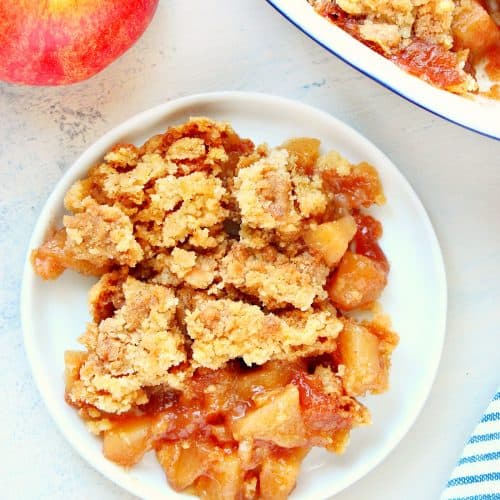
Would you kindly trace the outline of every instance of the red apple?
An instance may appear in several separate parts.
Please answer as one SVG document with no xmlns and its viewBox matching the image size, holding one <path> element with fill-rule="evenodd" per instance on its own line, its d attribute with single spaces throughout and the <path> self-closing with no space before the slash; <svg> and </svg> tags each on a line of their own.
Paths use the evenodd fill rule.
<svg viewBox="0 0 500 500">
<path fill-rule="evenodd" d="M 153 16 L 159 0 L 0 0 L 0 80 L 16 83 L 36 85 L 58 85 L 72 83 L 87 79 L 102 70 L 134 44 L 149 24 Z"/>
</svg>

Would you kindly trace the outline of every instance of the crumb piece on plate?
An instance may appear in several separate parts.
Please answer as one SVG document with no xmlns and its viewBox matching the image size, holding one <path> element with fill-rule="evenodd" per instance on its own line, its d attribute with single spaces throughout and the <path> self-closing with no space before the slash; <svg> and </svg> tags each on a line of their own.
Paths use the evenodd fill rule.
<svg viewBox="0 0 500 500">
<path fill-rule="evenodd" d="M 299 223 L 301 218 L 294 205 L 292 181 L 288 165 L 289 155 L 287 151 L 283 149 L 271 151 L 269 155 L 244 168 L 240 168 L 235 179 L 235 194 L 241 213 L 242 223 L 254 229 L 275 230 L 284 235 L 297 234 L 300 229 Z"/>
<path fill-rule="evenodd" d="M 54 279 L 62 273 L 66 267 L 70 267 L 84 274 L 100 275 L 117 265 L 135 266 L 143 257 L 143 250 L 135 239 L 133 225 L 128 216 L 116 207 L 97 204 L 92 198 L 88 197 L 82 201 L 82 211 L 78 212 L 73 215 L 68 215 L 63 218 L 64 229 L 58 231 L 40 247 L 32 252 L 31 258 L 37 272 L 46 279 Z"/>
<path fill-rule="evenodd" d="M 222 260 L 222 277 L 224 281 L 249 294 L 256 297 L 269 309 L 276 309 L 290 304 L 301 310 L 307 310 L 315 300 L 322 300 L 326 298 L 324 287 L 330 269 L 318 258 L 305 251 L 293 257 L 289 257 L 270 246 L 260 251 L 255 251 L 240 244 L 236 243 Z"/>
<path fill-rule="evenodd" d="M 415 21 L 413 27 L 413 33 L 416 38 L 436 43 L 448 50 L 452 48 L 453 42 L 453 38 L 451 28 L 456 3 L 452 0 L 430 0 L 417 3 L 415 10 Z"/>
<path fill-rule="evenodd" d="M 242 358 L 247 365 L 261 364 L 273 359 L 287 359 L 291 360 L 309 355 L 317 355 L 335 349 L 335 340 L 343 325 L 331 310 L 302 312 L 298 311 L 280 316 L 273 314 L 266 314 L 257 306 L 238 301 L 222 299 L 203 302 L 196 308 L 186 314 L 187 333 L 193 341 L 192 347 L 193 358 L 197 365 L 214 369 L 221 367 L 231 359 Z"/>
<path fill-rule="evenodd" d="M 144 283 L 129 276 L 123 284 L 123 305 L 98 323 L 94 322 L 89 323 L 87 330 L 80 340 L 90 354 L 79 370 L 79 378 L 73 384 L 67 396 L 73 404 L 92 404 L 102 411 L 118 413 L 128 411 L 132 404 L 144 404 L 147 400 L 142 388 L 153 385 L 166 384 L 176 388 L 181 386 L 183 373 L 170 373 L 169 369 L 183 363 L 186 359 L 185 341 L 176 321 L 176 312 L 178 301 L 171 289 L 162 286 Z M 102 295 L 102 287 L 111 280 L 106 274 L 98 287 L 93 289 L 92 297 L 96 297 L 96 290 Z M 113 282 L 111 293 L 116 294 Z"/>
<path fill-rule="evenodd" d="M 149 206 L 140 211 L 135 218 L 137 235 L 153 246 L 163 248 L 172 248 L 178 243 L 187 241 L 193 245 L 203 248 L 213 248 L 220 240 L 210 232 L 220 233 L 222 223 L 228 214 L 223 205 L 223 199 L 226 193 L 221 180 L 214 176 L 201 172 L 195 172 L 179 177 L 169 175 L 156 181 L 150 195 L 151 202 Z"/>
<path fill-rule="evenodd" d="M 376 43 L 382 49 L 384 53 L 391 53 L 391 50 L 399 47 L 401 40 L 401 33 L 396 25 L 388 23 L 375 23 L 367 19 L 364 23 L 359 25 L 359 32 L 362 38 L 365 40 Z"/>
<path fill-rule="evenodd" d="M 142 259 L 143 253 L 142 249 L 135 239 L 133 232 L 133 226 L 129 218 L 118 208 L 110 206 L 97 204 L 92 198 L 86 198 L 83 202 L 84 211 L 72 215 L 64 216 L 63 223 L 66 229 L 66 250 L 80 260 L 92 261 L 98 267 L 105 267 L 113 263 L 133 267 Z"/>
</svg>

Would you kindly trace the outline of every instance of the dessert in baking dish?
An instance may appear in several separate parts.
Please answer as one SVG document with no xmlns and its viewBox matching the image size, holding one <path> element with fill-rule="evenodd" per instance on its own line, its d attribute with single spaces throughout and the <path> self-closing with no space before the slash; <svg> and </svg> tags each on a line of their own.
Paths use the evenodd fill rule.
<svg viewBox="0 0 500 500">
<path fill-rule="evenodd" d="M 491 82 L 500 82 L 500 8 L 497 0 L 309 0 L 313 7 L 322 15 L 370 47 L 394 62 L 407 71 L 436 86 L 458 94 L 465 94 L 480 91 L 476 75 L 477 71 L 485 72 Z M 486 91 L 490 97 L 500 97 L 500 86 L 494 83 L 489 89 L 480 89 Z"/>
</svg>

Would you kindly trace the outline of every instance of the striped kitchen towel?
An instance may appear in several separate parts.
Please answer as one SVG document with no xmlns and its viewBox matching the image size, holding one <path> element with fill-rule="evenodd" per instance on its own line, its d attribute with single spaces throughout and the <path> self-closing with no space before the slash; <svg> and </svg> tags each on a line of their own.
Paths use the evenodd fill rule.
<svg viewBox="0 0 500 500">
<path fill-rule="evenodd" d="M 440 500 L 500 500 L 500 388 L 489 405 L 471 437 L 467 443 L 461 456 L 442 495 Z"/>
</svg>

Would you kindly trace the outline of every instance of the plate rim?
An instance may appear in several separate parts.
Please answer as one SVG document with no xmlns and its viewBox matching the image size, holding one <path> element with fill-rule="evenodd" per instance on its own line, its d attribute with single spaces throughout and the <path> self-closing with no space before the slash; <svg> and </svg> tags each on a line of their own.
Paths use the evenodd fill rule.
<svg viewBox="0 0 500 500">
<path fill-rule="evenodd" d="M 328 52 L 333 55 L 352 68 L 358 71 L 383 87 L 401 97 L 412 104 L 448 122 L 493 140 L 500 141 L 500 129 L 496 132 L 469 125 L 465 122 L 447 115 L 432 108 L 415 98 L 410 96 L 403 90 L 381 79 L 373 74 L 368 70 L 357 64 L 339 51 L 333 48 L 320 40 L 316 35 L 311 32 L 294 16 L 281 6 L 284 0 L 266 0 L 267 3 L 287 20 L 304 34 Z M 421 80 L 423 84 L 437 90 L 448 93 L 449 92 L 433 87 L 432 85 Z M 343 30 L 332 23 L 332 27 L 340 30 L 345 33 Z M 352 40 L 365 47 L 361 42 L 354 39 Z M 465 99 L 467 97 L 457 96 Z M 372 50 L 366 47 L 372 53 Z M 307 0 L 303 0 L 306 4 Z"/>
<path fill-rule="evenodd" d="M 106 144 L 115 142 L 129 130 L 136 128 L 147 128 L 153 121 L 167 116 L 186 106 L 229 100 L 258 100 L 262 102 L 277 102 L 282 105 L 311 113 L 316 113 L 344 128 L 348 133 L 367 145 L 383 159 L 392 172 L 401 181 L 420 214 L 422 222 L 430 239 L 432 259 L 438 272 L 436 279 L 439 289 L 439 296 L 441 304 L 436 329 L 440 334 L 439 342 L 425 372 L 427 381 L 419 402 L 414 408 L 410 417 L 405 420 L 392 435 L 382 453 L 376 453 L 375 457 L 365 460 L 365 465 L 352 477 L 347 477 L 334 492 L 325 487 L 321 492 L 323 498 L 336 494 L 357 482 L 387 458 L 415 424 L 428 398 L 436 377 L 442 355 L 446 333 L 447 308 L 448 296 L 445 264 L 437 235 L 425 208 L 409 182 L 390 159 L 374 144 L 356 130 L 329 113 L 296 100 L 275 95 L 256 92 L 232 91 L 221 91 L 193 94 L 167 101 L 132 116 L 114 127 L 88 146 L 80 156 L 73 162 L 59 179 L 47 199 L 39 215 L 30 238 L 23 271 L 20 301 L 21 322 L 23 333 L 24 346 L 37 389 L 53 421 L 64 438 L 71 446 L 92 468 L 123 489 L 141 498 L 153 498 L 144 496 L 144 484 L 131 476 L 124 470 L 117 471 L 116 465 L 106 460 L 101 463 L 95 463 L 92 454 L 66 424 L 61 413 L 57 409 L 58 402 L 53 400 L 45 388 L 50 382 L 43 372 L 43 363 L 37 357 L 36 350 L 31 338 L 36 336 L 36 330 L 33 326 L 30 313 L 32 309 L 34 282 L 37 278 L 32 268 L 30 258 L 31 250 L 40 244 L 45 236 L 53 218 L 54 201 L 73 183 L 81 170 L 90 167 L 89 159 L 96 155 L 96 151 L 106 148 Z M 174 492 L 166 488 L 162 498 L 170 498 Z M 174 497 L 179 498 L 179 494 L 175 493 Z"/>
</svg>

